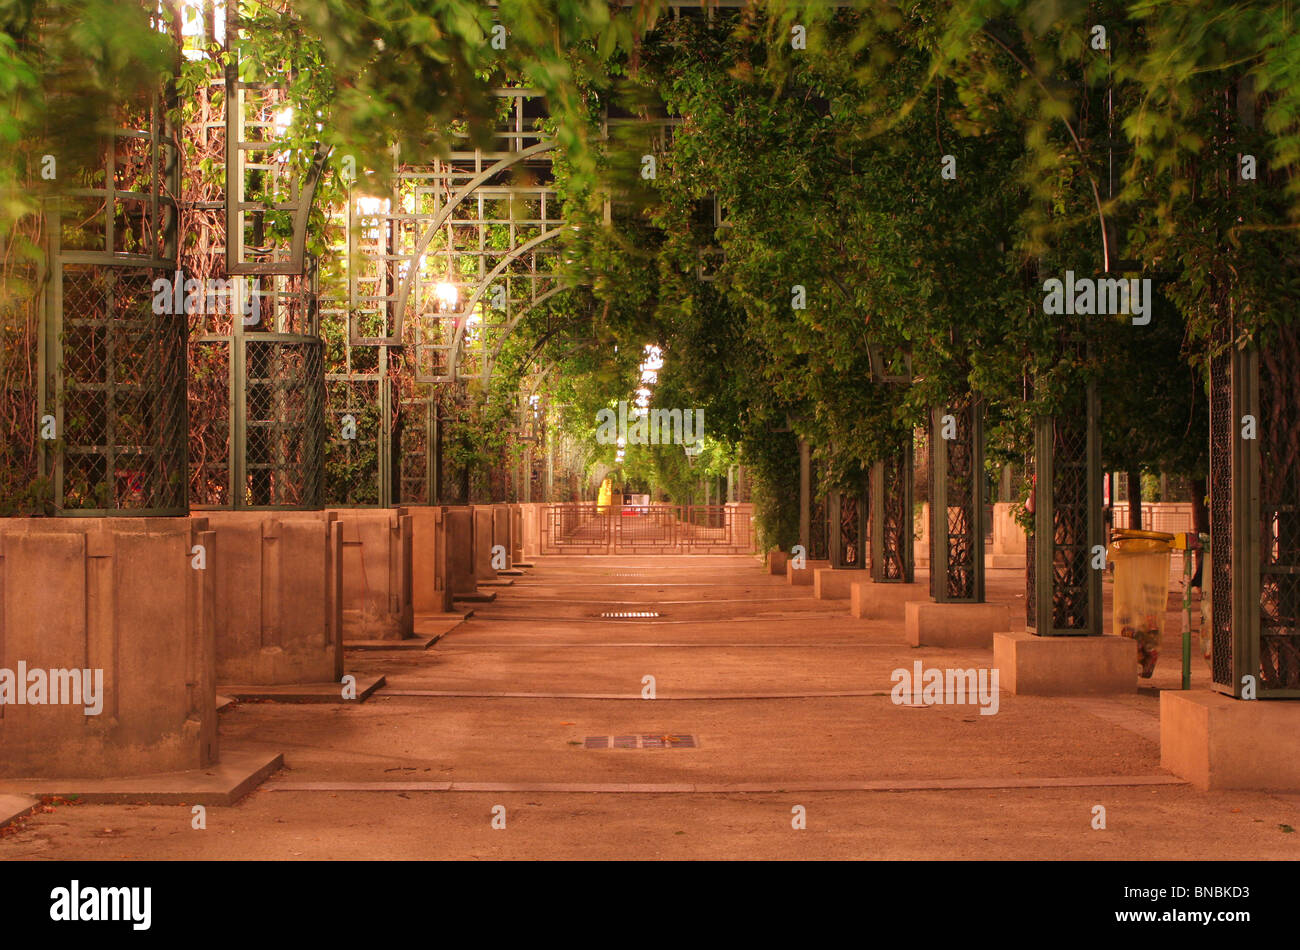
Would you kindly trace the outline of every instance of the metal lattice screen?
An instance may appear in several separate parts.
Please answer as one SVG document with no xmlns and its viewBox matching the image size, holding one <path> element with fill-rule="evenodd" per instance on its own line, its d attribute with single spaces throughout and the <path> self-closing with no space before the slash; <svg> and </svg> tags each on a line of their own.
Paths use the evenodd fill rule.
<svg viewBox="0 0 1300 950">
<path fill-rule="evenodd" d="M 1260 353 L 1259 414 L 1258 426 L 1260 491 L 1260 643 L 1259 648 L 1260 690 L 1266 692 L 1286 691 L 1300 696 L 1300 432 L 1296 429 L 1300 413 L 1300 332 L 1293 326 L 1283 330 Z"/>
<path fill-rule="evenodd" d="M 227 188 L 225 199 L 226 270 L 229 274 L 298 275 L 305 270 L 307 221 L 328 150 L 320 145 L 313 151 L 287 149 L 281 119 L 291 100 L 286 82 L 248 82 L 240 79 L 240 31 L 233 14 L 228 63 L 225 74 L 225 161 Z"/>
<path fill-rule="evenodd" d="M 434 404 L 427 398 L 412 398 L 401 401 L 396 438 L 399 454 L 400 501 L 404 504 L 430 504 L 429 491 L 432 465 L 431 452 Z"/>
<path fill-rule="evenodd" d="M 191 342 L 188 353 L 189 451 L 190 502 L 195 507 L 232 507 L 232 457 L 231 342 L 228 338 Z"/>
<path fill-rule="evenodd" d="M 191 503 L 197 507 L 313 508 L 322 506 L 323 461 L 324 360 L 319 328 L 314 266 L 306 274 L 234 278 L 199 297 L 189 318 L 190 429 L 189 436 Z M 223 261 L 212 254 L 189 257 L 202 273 L 220 272 Z"/>
<path fill-rule="evenodd" d="M 1234 569 L 1237 560 L 1234 542 L 1234 469 L 1238 454 L 1235 445 L 1239 434 L 1233 403 L 1234 353 L 1226 351 L 1212 359 L 1210 370 L 1210 402 L 1211 406 L 1209 474 L 1211 573 L 1209 588 L 1212 601 L 1211 669 L 1213 682 L 1220 688 L 1236 693 L 1239 680 L 1234 674 L 1233 612 Z"/>
<path fill-rule="evenodd" d="M 832 553 L 832 566 L 838 569 L 862 569 L 866 567 L 866 548 L 868 537 L 866 521 L 868 507 L 860 493 L 848 491 L 836 491 L 832 497 L 831 513 L 836 532 L 834 537 L 835 543 Z"/>
<path fill-rule="evenodd" d="M 830 528 L 828 499 L 823 491 L 819 472 L 820 466 L 815 456 L 810 462 L 810 524 L 807 558 L 811 560 L 828 560 L 830 556 Z"/>
<path fill-rule="evenodd" d="M 326 381 L 326 432 L 325 505 L 379 505 L 380 500 L 382 432 L 388 380 L 331 379 Z"/>
<path fill-rule="evenodd" d="M 1025 610 L 1026 628 L 1032 630 L 1037 626 L 1036 557 L 1035 527 L 1031 526 L 1026 532 L 1026 589 Z M 1036 470 L 1032 456 L 1025 460 L 1025 477 L 1030 486 L 1036 486 Z M 1036 499 L 1036 487 L 1031 487 L 1030 499 Z"/>
<path fill-rule="evenodd" d="M 187 511 L 185 354 L 186 320 L 169 312 L 168 295 L 154 293 L 154 280 L 172 277 L 176 259 L 178 156 L 164 99 L 168 89 L 146 102 L 127 103 L 119 111 L 120 126 L 105 136 L 92 166 L 75 168 L 61 181 L 59 196 L 47 202 L 45 228 L 51 272 L 44 296 L 43 379 L 38 412 L 55 418 L 55 438 L 43 441 L 42 474 L 52 475 L 54 507 L 62 513 L 180 514 Z"/>
<path fill-rule="evenodd" d="M 1029 619 L 1040 635 L 1099 635 L 1101 631 L 1101 573 L 1092 568 L 1092 548 L 1101 544 L 1100 475 L 1096 428 L 1096 390 L 1088 384 L 1079 395 L 1077 405 L 1052 417 L 1043 417 L 1036 421 L 1035 466 L 1038 475 L 1035 492 L 1034 587 L 1035 612 Z"/>
<path fill-rule="evenodd" d="M 871 575 L 874 582 L 912 583 L 914 574 L 913 551 L 913 433 L 909 431 L 894 451 L 873 465 L 871 476 Z"/>
<path fill-rule="evenodd" d="M 931 524 L 931 595 L 938 602 L 982 602 L 984 598 L 984 504 L 982 406 L 970 397 L 950 409 L 933 409 L 929 445 Z"/>
<path fill-rule="evenodd" d="M 246 433 L 243 492 L 247 506 L 316 508 L 322 506 L 322 458 L 325 396 L 323 381 L 322 346 L 318 340 L 288 340 L 250 336 L 244 337 L 246 374 L 245 407 Z"/>
<path fill-rule="evenodd" d="M 1255 677 L 1257 696 L 1273 698 L 1300 697 L 1300 453 L 1294 421 L 1300 409 L 1300 334 L 1294 328 L 1285 328 L 1258 349 L 1229 349 L 1211 362 L 1211 454 L 1210 463 L 1212 638 L 1212 674 L 1216 689 L 1241 697 L 1247 677 Z M 1253 439 L 1248 433 L 1251 418 L 1254 422 Z"/>
<path fill-rule="evenodd" d="M 144 514 L 179 514 L 187 510 L 185 317 L 153 312 L 153 270 L 63 262 L 57 269 L 55 393 L 60 440 L 55 465 L 56 499 L 62 510 L 83 512 L 129 510 Z"/>
</svg>

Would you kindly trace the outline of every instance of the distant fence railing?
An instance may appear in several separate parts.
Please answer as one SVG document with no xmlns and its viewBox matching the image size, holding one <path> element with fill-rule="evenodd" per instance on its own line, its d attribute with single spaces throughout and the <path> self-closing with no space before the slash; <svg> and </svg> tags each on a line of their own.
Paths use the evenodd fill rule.
<svg viewBox="0 0 1300 950">
<path fill-rule="evenodd" d="M 592 503 L 562 503 L 543 505 L 541 546 L 543 554 L 621 554 L 644 555 L 673 554 L 748 554 L 755 550 L 751 505 L 600 505 Z"/>
</svg>

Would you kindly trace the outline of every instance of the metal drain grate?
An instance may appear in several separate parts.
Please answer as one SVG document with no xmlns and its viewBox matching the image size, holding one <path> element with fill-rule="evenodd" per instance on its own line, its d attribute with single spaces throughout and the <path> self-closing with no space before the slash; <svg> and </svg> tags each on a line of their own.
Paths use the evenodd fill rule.
<svg viewBox="0 0 1300 950">
<path fill-rule="evenodd" d="M 661 613 L 650 611 L 612 611 L 608 612 L 602 612 L 599 616 L 606 619 L 646 619 L 659 618 Z"/>
<path fill-rule="evenodd" d="M 668 734 L 657 735 L 607 736 L 590 736 L 585 739 L 584 748 L 589 750 L 618 749 L 645 749 L 697 748 L 695 737 L 690 735 Z"/>
</svg>

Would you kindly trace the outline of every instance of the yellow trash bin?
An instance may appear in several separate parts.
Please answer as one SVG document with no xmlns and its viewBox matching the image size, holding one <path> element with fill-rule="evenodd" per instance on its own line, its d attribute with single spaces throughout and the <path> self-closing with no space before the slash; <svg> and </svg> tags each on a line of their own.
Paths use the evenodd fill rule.
<svg viewBox="0 0 1300 950">
<path fill-rule="evenodd" d="M 1115 634 L 1135 640 L 1141 677 L 1150 678 L 1159 655 L 1160 645 L 1166 622 L 1172 535 L 1159 532 L 1118 529 L 1113 532 L 1107 556 L 1114 565 L 1113 628 Z"/>
</svg>

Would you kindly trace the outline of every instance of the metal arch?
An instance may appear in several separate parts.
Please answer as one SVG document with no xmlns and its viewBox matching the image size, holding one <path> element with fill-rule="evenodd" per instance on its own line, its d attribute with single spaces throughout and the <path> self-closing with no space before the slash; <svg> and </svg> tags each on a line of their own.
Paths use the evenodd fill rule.
<svg viewBox="0 0 1300 950">
<path fill-rule="evenodd" d="M 542 383 L 559 364 L 562 359 L 600 342 L 593 338 L 588 340 L 575 343 L 558 356 L 551 359 L 543 370 L 534 373 L 527 378 L 532 382 L 525 398 L 530 398 L 537 393 L 538 389 Z"/>
<path fill-rule="evenodd" d="M 591 339 L 572 346 L 559 356 L 552 358 L 544 368 L 528 377 L 529 387 L 525 393 L 522 386 L 518 392 L 522 399 L 520 406 L 521 413 L 531 403 L 531 399 L 536 395 L 541 385 L 558 365 L 563 358 L 597 343 L 596 339 Z M 549 401 L 547 407 L 549 411 Z"/>
<path fill-rule="evenodd" d="M 548 290 L 528 303 L 525 307 L 512 317 L 511 321 L 500 330 L 500 337 L 490 356 L 485 362 L 485 366 L 481 376 L 484 380 L 490 379 L 497 359 L 504 344 L 524 317 L 535 308 L 560 293 L 577 289 L 576 285 L 562 284 Z"/>
<path fill-rule="evenodd" d="M 545 368 L 530 377 L 531 383 L 530 387 L 526 395 L 529 399 L 536 394 L 540 386 L 559 363 L 559 358 L 555 358 L 550 361 Z"/>
<path fill-rule="evenodd" d="M 481 299 L 484 292 L 503 271 L 523 254 L 564 232 L 564 225 L 545 232 L 510 250 L 496 266 L 479 281 L 472 296 L 466 301 L 466 305 L 455 315 L 458 319 L 450 353 L 448 369 L 453 378 L 459 377 L 457 372 L 464 334 L 468 324 L 468 317 Z M 539 300 L 534 300 L 529 304 L 528 309 L 535 305 Z M 397 326 L 400 332 L 400 310 Z M 510 331 L 508 327 L 505 333 L 507 337 Z M 487 374 L 482 372 L 481 377 L 486 378 Z M 568 289 L 564 284 L 560 289 Z M 464 314 L 465 319 L 459 319 Z"/>
<path fill-rule="evenodd" d="M 438 212 L 432 219 L 408 260 L 409 264 L 398 290 L 394 303 L 394 321 L 392 334 L 388 337 L 360 338 L 355 336 L 355 325 L 351 320 L 349 333 L 351 345 L 400 345 L 407 301 L 418 270 L 418 262 L 422 259 L 434 237 L 451 216 L 455 209 L 479 187 L 496 175 L 523 161 L 556 148 L 556 142 L 552 140 L 537 143 L 496 162 L 466 182 Z"/>
</svg>

